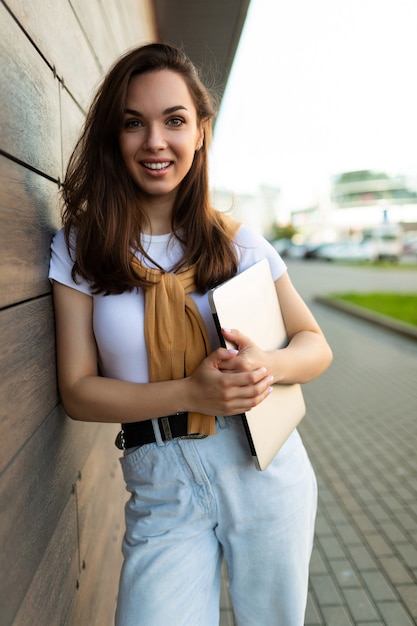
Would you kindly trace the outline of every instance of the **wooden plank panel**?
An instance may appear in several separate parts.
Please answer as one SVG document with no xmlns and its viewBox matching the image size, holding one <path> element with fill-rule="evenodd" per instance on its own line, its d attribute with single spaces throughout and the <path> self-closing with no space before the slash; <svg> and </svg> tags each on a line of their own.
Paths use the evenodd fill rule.
<svg viewBox="0 0 417 626">
<path fill-rule="evenodd" d="M 125 48 L 129 48 L 140 45 L 146 42 L 158 41 L 156 22 L 154 18 L 153 0 L 142 0 L 140 3 L 135 0 L 127 0 L 123 5 L 122 17 L 124 26 L 125 36 Z"/>
<path fill-rule="evenodd" d="M 62 159 L 63 163 L 62 174 L 62 180 L 64 180 L 69 157 L 74 149 L 76 142 L 80 134 L 84 118 L 84 114 L 71 97 L 66 89 L 61 89 L 61 117 L 62 139 Z"/>
<path fill-rule="evenodd" d="M 2 618 L 5 624 L 9 624 L 22 602 L 41 561 L 67 503 L 82 466 L 101 429 L 108 429 L 109 437 L 113 436 L 115 426 L 89 423 L 75 422 L 66 417 L 59 405 L 40 426 L 17 456 L 0 477 L 0 551 L 2 562 L 8 565 L 0 569 L 0 605 L 3 613 Z"/>
<path fill-rule="evenodd" d="M 81 475 L 77 483 L 77 498 L 80 535 L 80 559 L 88 564 L 91 550 L 94 550 L 97 539 L 101 540 L 103 521 L 103 513 L 110 509 L 116 514 L 115 518 L 119 518 L 119 526 L 122 527 L 124 522 L 124 504 L 128 496 L 125 486 L 119 461 L 120 451 L 114 446 L 114 439 L 120 427 L 115 424 L 114 437 L 109 437 L 107 431 L 101 431 L 97 443 L 91 451 L 81 471 Z"/>
<path fill-rule="evenodd" d="M 0 473 L 4 469 L 13 457 L 42 422 L 44 418 L 58 403 L 58 394 L 56 385 L 54 327 L 51 297 L 49 296 L 38 300 L 30 301 L 19 306 L 0 311 L 0 335 L 2 339 L 2 350 L 0 364 L 0 426 L 1 430 L 0 447 Z"/>
<path fill-rule="evenodd" d="M 60 225 L 58 206 L 57 184 L 0 155 L 0 262 L 2 270 L 0 274 L 0 307 L 4 307 L 48 293 L 51 289 L 47 276 L 49 266 L 50 242 L 54 233 Z"/>
<path fill-rule="evenodd" d="M 84 108 L 87 105 L 98 83 L 101 74 L 100 69 L 68 1 L 64 0 L 43 0 L 40 4 L 39 0 L 8 0 L 8 5 L 22 27 L 27 33 L 51 66 L 56 68 L 57 73 L 64 81 L 69 90 Z"/>
<path fill-rule="evenodd" d="M 107 21 L 100 0 L 89 0 L 88 3 L 83 0 L 70 0 L 70 3 L 94 52 L 100 67 L 101 72 L 104 74 L 117 57 L 119 52 L 111 27 Z M 120 7 L 121 12 L 124 7 L 123 3 Z"/>
<path fill-rule="evenodd" d="M 114 626 L 114 617 L 116 605 L 120 570 L 122 558 L 120 548 L 122 532 L 116 528 L 117 523 L 111 521 L 104 520 L 106 530 L 91 555 L 87 565 L 80 578 L 80 586 L 73 603 L 65 626 L 80 626 L 86 624 L 90 626 Z M 109 518 L 115 511 L 109 506 L 107 510 Z M 112 494 L 109 493 L 109 503 Z"/>
<path fill-rule="evenodd" d="M 138 2 L 135 0 L 127 0 L 122 4 L 117 0 L 105 0 L 102 4 L 108 22 L 111 26 L 117 45 L 119 55 L 131 47 L 139 45 L 142 43 L 156 40 L 157 36 L 156 27 L 151 18 L 153 14 L 153 9 L 149 7 L 149 0 Z"/>
<path fill-rule="evenodd" d="M 113 37 L 116 43 L 116 56 L 120 55 L 121 52 L 127 48 L 130 44 L 126 41 L 126 37 L 121 16 L 120 3 L 116 0 L 104 0 L 102 3 L 104 13 L 111 28 Z"/>
<path fill-rule="evenodd" d="M 59 98 L 58 83 L 51 70 L 44 62 L 2 4 L 0 4 L 0 56 L 2 60 L 2 69 L 0 73 L 1 112 L 0 121 L 0 149 L 55 179 L 60 175 L 61 148 L 60 141 Z"/>
<path fill-rule="evenodd" d="M 53 626 L 64 624 L 75 593 L 79 577 L 77 522 L 75 489 L 69 499 L 49 544 L 16 616 L 12 622 L 13 626 L 27 626 L 31 624 Z"/>
<path fill-rule="evenodd" d="M 67 626 L 77 626 L 82 623 L 91 626 L 113 626 L 120 570 L 122 562 L 121 545 L 124 529 L 124 504 L 128 495 L 126 491 L 118 459 L 119 453 L 114 446 L 114 439 L 108 437 L 108 433 L 103 433 L 97 438 L 97 444 L 90 454 L 82 470 L 80 478 L 77 482 L 77 499 L 79 518 L 80 540 L 80 555 L 83 566 L 80 581 L 80 586 L 72 606 Z"/>
</svg>

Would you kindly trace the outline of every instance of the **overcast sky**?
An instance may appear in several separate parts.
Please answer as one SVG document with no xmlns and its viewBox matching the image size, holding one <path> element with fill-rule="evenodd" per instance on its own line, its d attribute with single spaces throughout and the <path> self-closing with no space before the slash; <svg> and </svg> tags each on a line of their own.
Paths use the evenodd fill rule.
<svg viewBox="0 0 417 626">
<path fill-rule="evenodd" d="M 307 201 L 328 177 L 342 171 L 360 169 L 378 169 L 394 173 L 417 174 L 417 0 L 251 0 L 248 16 L 217 121 L 211 159 L 211 182 L 213 186 L 225 187 L 234 192 L 254 192 L 261 183 L 281 187 L 291 203 Z"/>
</svg>

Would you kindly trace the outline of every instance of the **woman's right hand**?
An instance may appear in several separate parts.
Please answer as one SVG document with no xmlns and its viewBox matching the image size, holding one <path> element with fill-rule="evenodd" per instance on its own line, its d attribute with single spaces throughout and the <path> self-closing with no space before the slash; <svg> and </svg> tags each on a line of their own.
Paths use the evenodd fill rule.
<svg viewBox="0 0 417 626">
<path fill-rule="evenodd" d="M 223 370 L 225 364 L 236 358 L 238 351 L 219 348 L 203 360 L 199 367 L 185 381 L 188 386 L 188 410 L 210 415 L 234 415 L 248 411 L 261 402 L 270 394 L 272 379 L 267 373 L 266 368 L 261 367 L 252 371 Z"/>
</svg>

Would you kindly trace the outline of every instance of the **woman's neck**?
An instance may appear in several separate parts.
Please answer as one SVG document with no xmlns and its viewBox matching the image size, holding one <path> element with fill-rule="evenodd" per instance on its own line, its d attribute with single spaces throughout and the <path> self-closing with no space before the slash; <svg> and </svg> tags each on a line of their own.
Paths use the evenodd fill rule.
<svg viewBox="0 0 417 626">
<path fill-rule="evenodd" d="M 146 213 L 148 218 L 144 224 L 143 231 L 144 234 L 161 235 L 167 234 L 172 232 L 172 218 L 173 200 L 170 198 L 149 198 L 149 196 L 144 204 Z"/>
</svg>

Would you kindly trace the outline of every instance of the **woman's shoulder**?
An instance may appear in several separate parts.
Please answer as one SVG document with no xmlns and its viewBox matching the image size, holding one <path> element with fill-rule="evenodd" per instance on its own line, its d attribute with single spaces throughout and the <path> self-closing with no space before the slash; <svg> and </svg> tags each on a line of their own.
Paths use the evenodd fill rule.
<svg viewBox="0 0 417 626">
<path fill-rule="evenodd" d="M 52 240 L 51 246 L 54 247 L 61 246 L 64 242 L 65 244 L 65 235 L 64 228 L 62 228 L 56 232 L 53 237 Z"/>
<path fill-rule="evenodd" d="M 268 242 L 262 235 L 245 224 L 241 223 L 240 227 L 235 236 L 235 241 L 241 244 L 256 245 L 263 245 Z"/>
<path fill-rule="evenodd" d="M 76 235 L 74 230 L 71 230 L 69 237 L 69 247 L 68 247 L 65 229 L 66 228 L 62 228 L 56 232 L 52 239 L 51 246 L 52 252 L 63 253 L 68 254 L 73 259 L 76 243 Z"/>
<path fill-rule="evenodd" d="M 75 260 L 76 235 L 74 231 L 70 232 L 68 243 L 65 234 L 65 229 L 60 229 L 54 236 L 51 243 L 51 251 L 49 271 L 48 275 L 50 280 L 54 280 L 91 296 L 91 291 L 88 282 L 78 277 L 76 282 L 73 278 L 72 273 Z"/>
</svg>

